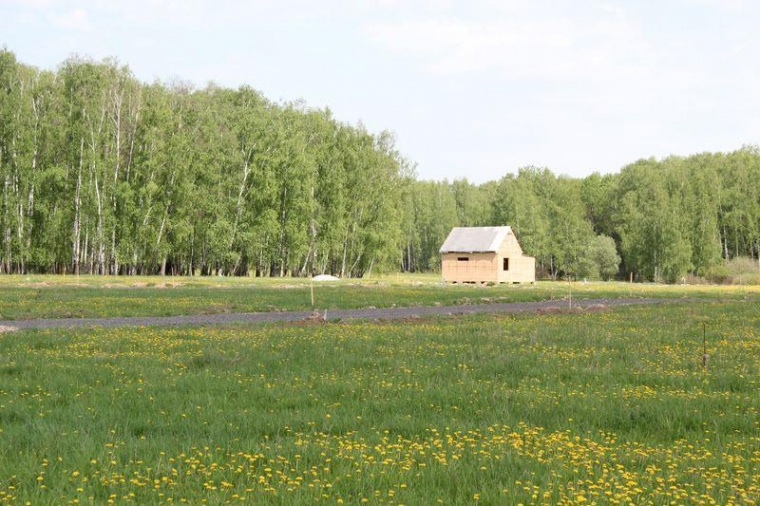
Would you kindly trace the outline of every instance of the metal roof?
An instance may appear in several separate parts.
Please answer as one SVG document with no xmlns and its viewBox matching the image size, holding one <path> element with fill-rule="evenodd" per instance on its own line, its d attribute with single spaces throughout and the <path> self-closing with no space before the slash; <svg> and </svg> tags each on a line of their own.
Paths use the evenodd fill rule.
<svg viewBox="0 0 760 506">
<path fill-rule="evenodd" d="M 512 233 L 510 226 L 502 226 L 500 227 L 454 227 L 440 249 L 440 253 L 462 252 L 463 253 L 496 252 L 499 248 L 508 234 Z"/>
</svg>

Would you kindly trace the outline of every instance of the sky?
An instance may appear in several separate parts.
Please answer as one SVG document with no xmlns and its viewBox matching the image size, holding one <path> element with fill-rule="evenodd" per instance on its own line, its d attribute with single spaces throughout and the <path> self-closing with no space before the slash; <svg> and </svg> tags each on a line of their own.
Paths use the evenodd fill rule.
<svg viewBox="0 0 760 506">
<path fill-rule="evenodd" d="M 200 89 L 211 83 L 232 89 L 247 84 L 277 103 L 301 100 L 310 108 L 329 108 L 338 121 L 363 125 L 371 132 L 392 131 L 400 153 L 414 165 L 419 179 L 466 179 L 477 184 L 498 179 L 525 166 L 546 167 L 559 176 L 584 177 L 592 173 L 613 173 L 641 158 L 735 150 L 760 143 L 760 1 L 749 0 L 249 0 L 0 0 L 0 46 L 12 51 L 21 63 L 52 71 L 72 55 L 94 59 L 115 58 L 144 83 L 186 81 Z"/>
</svg>

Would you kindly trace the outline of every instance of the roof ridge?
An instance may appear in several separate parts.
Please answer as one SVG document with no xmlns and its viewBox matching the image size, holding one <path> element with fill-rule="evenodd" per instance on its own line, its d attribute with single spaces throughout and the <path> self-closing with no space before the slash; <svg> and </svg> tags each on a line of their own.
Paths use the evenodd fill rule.
<svg viewBox="0 0 760 506">
<path fill-rule="evenodd" d="M 440 249 L 440 253 L 453 252 L 496 252 L 508 234 L 511 233 L 511 227 L 507 225 L 505 226 L 465 227 L 453 227 Z"/>
</svg>

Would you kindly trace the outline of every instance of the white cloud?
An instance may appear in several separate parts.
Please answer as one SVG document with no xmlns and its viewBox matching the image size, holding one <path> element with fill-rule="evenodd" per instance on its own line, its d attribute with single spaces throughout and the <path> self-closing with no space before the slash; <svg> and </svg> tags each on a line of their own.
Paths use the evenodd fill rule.
<svg viewBox="0 0 760 506">
<path fill-rule="evenodd" d="M 625 76 L 638 71 L 650 60 L 651 53 L 647 43 L 635 23 L 622 17 L 619 10 L 600 19 L 586 20 L 579 17 L 543 18 L 539 16 L 494 19 L 483 21 L 466 21 L 459 19 L 429 19 L 391 23 L 376 23 L 365 26 L 365 33 L 372 43 L 392 52 L 419 58 L 421 69 L 434 74 L 463 74 L 475 72 L 495 72 L 499 75 L 514 78 L 586 78 L 590 76 Z"/>
<path fill-rule="evenodd" d="M 406 22 L 368 25 L 366 31 L 372 41 L 395 52 L 409 52 L 423 55 L 449 52 L 464 43 L 471 36 L 471 27 L 461 22 L 441 20 L 426 20 L 415 22 Z"/>
<path fill-rule="evenodd" d="M 75 9 L 71 11 L 60 15 L 52 14 L 49 17 L 51 24 L 57 27 L 71 30 L 84 31 L 88 31 L 91 26 L 88 17 L 88 13 L 83 9 Z"/>
<path fill-rule="evenodd" d="M 25 8 L 40 9 L 47 8 L 51 6 L 54 0 L 10 0 L 11 2 L 21 6 Z"/>
<path fill-rule="evenodd" d="M 746 4 L 745 0 L 681 0 L 687 5 L 707 6 L 708 7 L 721 9 L 731 11 L 738 11 L 744 8 Z"/>
<path fill-rule="evenodd" d="M 209 21 L 214 18 L 215 11 L 204 12 L 203 2 L 199 0 L 134 0 L 130 2 L 117 2 L 101 0 L 101 4 L 104 10 L 117 17 L 142 24 L 162 24 L 168 26 L 194 24 L 203 24 L 204 20 Z M 208 2 L 212 7 L 214 3 Z"/>
<path fill-rule="evenodd" d="M 327 5 L 309 0 L 257 0 L 253 1 L 239 0 L 148 0 L 119 1 L 99 0 L 105 9 L 131 21 L 170 26 L 180 26 L 207 29 L 240 30 L 266 21 L 275 20 L 295 22 L 304 19 L 312 20 L 321 16 L 328 17 L 345 10 L 344 2 L 348 4 L 348 0 L 331 0 Z"/>
</svg>

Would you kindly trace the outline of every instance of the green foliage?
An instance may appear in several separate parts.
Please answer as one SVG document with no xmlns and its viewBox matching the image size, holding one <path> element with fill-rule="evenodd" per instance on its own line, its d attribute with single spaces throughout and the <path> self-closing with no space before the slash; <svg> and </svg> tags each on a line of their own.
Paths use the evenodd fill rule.
<svg viewBox="0 0 760 506">
<path fill-rule="evenodd" d="M 459 225 L 456 200 L 448 182 L 424 181 L 416 182 L 410 182 L 412 189 L 408 197 L 407 204 L 412 211 L 413 230 L 407 240 L 404 263 L 406 270 L 414 272 L 419 271 L 440 270 L 440 258 L 439 249 L 452 228 Z"/>
<path fill-rule="evenodd" d="M 64 62 L 55 75 L 18 64 L 11 52 L 1 51 L 0 60 L 0 177 L 3 181 L 0 245 L 0 269 L 4 272 L 32 272 L 116 274 L 205 274 L 308 275 L 322 271 L 353 278 L 397 265 L 402 240 L 401 183 L 409 166 L 394 147 L 394 137 L 385 132 L 378 135 L 333 120 L 329 111 L 309 110 L 302 104 L 273 104 L 249 87 L 229 90 L 210 85 L 201 91 L 184 82 L 145 85 L 136 81 L 129 70 L 110 59 L 99 62 L 73 57 Z"/>
<path fill-rule="evenodd" d="M 537 194 L 532 175 L 535 171 L 531 169 L 521 169 L 518 177 L 506 176 L 498 182 L 492 205 L 492 224 L 497 225 L 509 224 L 515 232 L 525 253 L 537 257 L 538 270 L 546 273 L 547 265 L 551 265 L 551 254 L 549 238 L 549 219 L 546 208 L 540 200 Z M 551 177 L 547 170 L 546 176 Z"/>
<path fill-rule="evenodd" d="M 718 271 L 723 261 L 736 257 L 760 258 L 760 243 L 758 231 L 760 226 L 760 196 L 755 185 L 760 184 L 760 158 L 756 148 L 747 147 L 729 154 L 699 154 L 687 158 L 671 157 L 661 161 L 643 160 L 622 169 L 618 182 L 621 205 L 612 218 L 627 272 L 635 272 L 640 279 L 678 281 L 689 271 L 701 277 Z"/>
<path fill-rule="evenodd" d="M 596 237 L 590 242 L 587 254 L 592 263 L 592 268 L 589 277 L 594 278 L 599 277 L 605 280 L 609 280 L 618 274 L 621 260 L 616 248 L 615 241 L 610 237 L 601 235 Z"/>
<path fill-rule="evenodd" d="M 715 272 L 725 260 L 737 257 L 760 259 L 760 166 L 760 153 L 756 147 L 746 147 L 729 154 L 700 154 L 685 158 L 672 156 L 660 161 L 654 159 L 640 160 L 623 168 L 619 174 L 593 174 L 581 180 L 555 176 L 547 169 L 525 167 L 494 182 L 472 187 L 465 181 L 414 184 L 415 191 L 423 196 L 433 188 L 442 196 L 447 186 L 454 199 L 426 199 L 429 215 L 417 210 L 418 219 L 408 228 L 409 245 L 422 244 L 429 235 L 431 216 L 436 216 L 441 227 L 492 225 L 510 225 L 518 236 L 525 253 L 537 257 L 537 276 L 545 278 L 609 278 L 621 271 L 634 274 L 637 280 L 679 282 L 689 273 L 701 277 Z M 481 203 L 474 206 L 475 211 L 467 210 L 467 202 L 486 202 L 491 211 L 483 215 Z M 434 245 L 429 245 L 426 258 L 433 258 Z M 440 242 L 445 238 L 445 232 L 439 232 Z M 429 262 L 422 269 L 436 266 Z"/>
<path fill-rule="evenodd" d="M 681 211 L 681 195 L 671 190 L 679 187 L 672 171 L 662 171 L 654 160 L 642 160 L 623 169 L 621 173 L 620 189 L 623 195 L 618 230 L 621 240 L 621 247 L 627 268 L 635 272 L 645 279 L 674 282 L 684 276 L 691 267 L 691 245 L 687 233 L 687 215 Z M 678 163 L 672 159 L 669 163 Z"/>
<path fill-rule="evenodd" d="M 520 169 L 517 177 L 507 176 L 499 182 L 492 205 L 492 220 L 494 224 L 510 224 L 515 231 L 526 254 L 536 257 L 538 270 L 541 275 L 556 279 L 563 277 L 583 277 L 589 275 L 589 259 L 585 252 L 594 236 L 592 223 L 587 219 L 578 181 L 567 178 L 557 178 L 547 169 L 529 167 Z"/>
<path fill-rule="evenodd" d="M 547 168 L 523 167 L 497 181 L 476 185 L 464 179 L 434 182 L 416 180 L 413 165 L 398 152 L 393 135 L 337 122 L 329 110 L 311 109 L 301 102 L 274 104 L 252 88 L 224 89 L 212 85 L 200 90 L 185 82 L 143 84 L 136 80 L 129 69 L 111 58 L 99 62 L 72 56 L 54 72 L 42 71 L 18 62 L 12 51 L 0 50 L 0 273 L 54 273 L 297 276 L 327 273 L 353 278 L 386 271 L 432 272 L 440 268 L 439 248 L 452 226 L 512 226 L 526 254 L 536 256 L 538 277 L 551 279 L 613 276 L 614 254 L 600 260 L 598 236 L 611 237 L 622 260 L 621 272 L 633 273 L 638 280 L 680 281 L 687 275 L 706 277 L 732 258 L 760 259 L 760 148 L 748 145 L 734 152 L 640 160 L 623 168 L 619 174 L 593 174 L 582 180 L 556 176 Z"/>
</svg>

